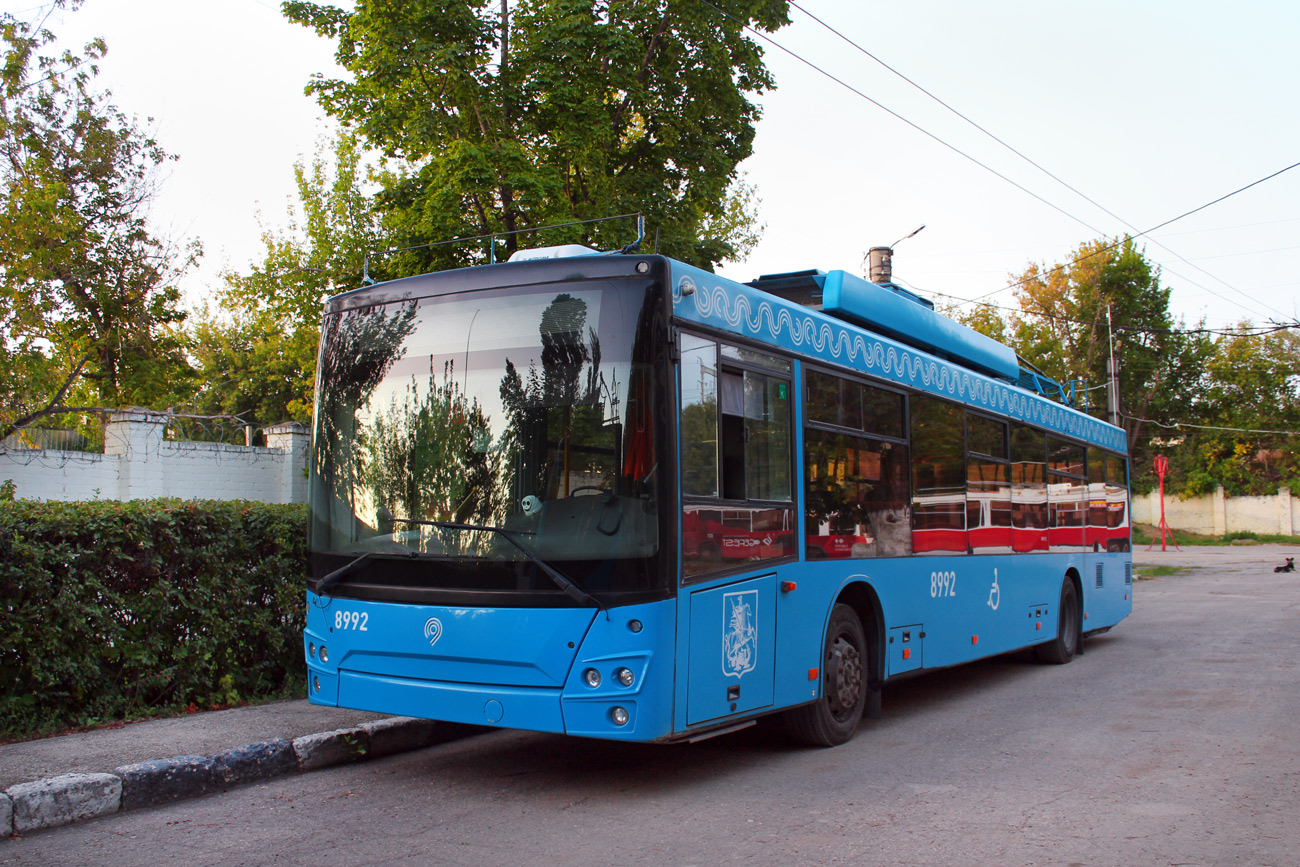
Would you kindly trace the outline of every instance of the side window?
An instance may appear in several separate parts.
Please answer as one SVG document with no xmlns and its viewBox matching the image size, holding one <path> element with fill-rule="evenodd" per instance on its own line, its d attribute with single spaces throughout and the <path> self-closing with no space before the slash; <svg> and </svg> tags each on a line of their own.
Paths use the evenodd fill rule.
<svg viewBox="0 0 1300 867">
<path fill-rule="evenodd" d="M 681 390 L 682 490 L 684 495 L 714 497 L 718 496 L 718 377 L 716 344 L 684 333 L 681 339 Z"/>
<path fill-rule="evenodd" d="M 1107 455 L 1101 448 L 1089 447 L 1087 451 L 1087 493 L 1086 544 L 1094 549 L 1105 549 L 1108 536 L 1108 519 L 1106 484 Z"/>
<path fill-rule="evenodd" d="M 941 400 L 919 395 L 912 398 L 910 419 L 912 456 L 912 542 L 915 553 L 940 552 L 966 552 L 968 548 L 966 529 L 966 490 L 964 416 L 961 406 Z"/>
<path fill-rule="evenodd" d="M 806 485 L 805 510 L 806 556 L 810 559 L 910 555 L 911 551 L 910 503 L 908 496 L 909 449 L 901 436 L 905 423 L 903 395 L 811 370 L 806 377 L 805 481 Z M 893 436 L 897 442 L 882 437 Z"/>
<path fill-rule="evenodd" d="M 1081 550 L 1085 543 L 1085 510 L 1086 506 L 1085 447 L 1053 437 L 1047 437 L 1048 471 L 1047 477 L 1049 520 L 1049 545 L 1052 550 Z"/>
<path fill-rule="evenodd" d="M 1106 495 L 1107 518 L 1106 525 L 1108 529 L 1106 551 L 1128 551 L 1130 544 L 1130 529 L 1128 463 L 1126 459 L 1115 455 L 1106 454 Z"/>
<path fill-rule="evenodd" d="M 684 573 L 687 577 L 752 561 L 792 556 L 795 550 L 794 531 L 790 361 L 764 353 L 719 343 L 696 335 L 681 335 L 681 417 Z"/>
<path fill-rule="evenodd" d="M 968 413 L 966 419 L 967 434 L 966 517 L 969 550 L 978 553 L 1010 552 L 1012 548 L 1011 492 L 1006 423 Z"/>
<path fill-rule="evenodd" d="M 1017 553 L 1048 549 L 1047 519 L 1046 456 L 1046 438 L 1043 432 L 1025 425 L 1013 424 L 1011 428 L 1011 463 L 1013 547 Z"/>
</svg>

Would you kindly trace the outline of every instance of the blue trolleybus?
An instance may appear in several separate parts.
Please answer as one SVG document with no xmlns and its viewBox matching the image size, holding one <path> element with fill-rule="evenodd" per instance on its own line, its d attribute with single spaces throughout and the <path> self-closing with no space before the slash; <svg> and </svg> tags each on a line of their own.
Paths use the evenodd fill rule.
<svg viewBox="0 0 1300 867">
<path fill-rule="evenodd" d="M 895 679 L 1029 647 L 1042 662 L 1065 663 L 1132 611 L 1129 509 L 1125 432 L 1071 407 L 1009 349 L 936 313 L 930 303 L 889 282 L 875 284 L 841 271 L 775 274 L 744 285 L 655 254 L 580 255 L 561 247 L 517 261 L 425 275 L 361 288 L 328 300 L 322 333 L 310 482 L 310 570 L 305 643 L 311 702 L 448 721 L 634 741 L 695 740 L 747 726 L 759 717 L 780 712 L 796 740 L 826 746 L 849 740 L 862 717 L 879 715 L 882 685 Z"/>
</svg>

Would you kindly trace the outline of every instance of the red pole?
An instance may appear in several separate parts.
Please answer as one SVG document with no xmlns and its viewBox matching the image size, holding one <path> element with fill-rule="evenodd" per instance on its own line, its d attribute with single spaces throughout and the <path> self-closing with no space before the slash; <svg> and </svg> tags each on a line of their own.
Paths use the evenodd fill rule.
<svg viewBox="0 0 1300 867">
<path fill-rule="evenodd" d="M 1160 508 L 1160 516 L 1159 527 L 1161 534 L 1161 551 L 1166 551 L 1166 536 L 1178 548 L 1172 532 L 1167 523 L 1165 512 L 1165 477 L 1168 471 L 1168 459 L 1163 455 L 1156 455 L 1154 462 L 1154 468 L 1159 480 Z"/>
</svg>

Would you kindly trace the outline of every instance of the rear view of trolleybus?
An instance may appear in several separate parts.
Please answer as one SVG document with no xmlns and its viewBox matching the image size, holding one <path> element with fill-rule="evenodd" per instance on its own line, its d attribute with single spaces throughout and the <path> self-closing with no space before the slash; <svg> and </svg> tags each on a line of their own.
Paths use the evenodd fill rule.
<svg viewBox="0 0 1300 867">
<path fill-rule="evenodd" d="M 790 338 L 798 333 L 873 344 L 867 351 L 903 352 L 904 343 L 843 318 L 655 256 L 590 254 L 528 260 L 431 274 L 358 289 L 329 299 L 322 331 L 310 480 L 308 615 L 304 639 L 312 702 L 440 720 L 637 741 L 692 739 L 742 727 L 762 715 L 784 710 L 800 738 L 825 745 L 846 740 L 889 678 L 1049 641 L 1074 653 L 1082 634 L 1107 628 L 1127 613 L 1129 603 L 1080 576 L 1124 569 L 1128 530 L 1105 532 L 1109 549 L 1077 541 L 1069 556 L 1044 549 L 1033 566 L 992 528 L 1011 521 L 1013 497 L 956 489 L 945 494 L 945 540 L 961 522 L 962 549 L 925 553 L 936 532 L 911 519 L 937 497 L 909 478 L 908 402 L 934 398 L 932 384 L 883 379 L 894 417 L 876 451 L 892 469 L 896 547 L 886 545 L 851 497 L 873 497 L 869 465 L 832 471 L 858 478 L 835 513 L 813 514 L 829 478 L 807 444 L 854 433 L 809 407 L 807 383 L 835 376 L 866 386 L 879 378 L 844 356 Z M 1027 415 L 1078 431 L 1097 430 L 1081 412 L 1056 404 L 999 380 Z M 989 610 L 984 575 L 998 582 L 1020 615 L 1038 604 L 1038 630 Z M 993 389 L 996 377 L 911 347 L 909 356 Z M 1119 526 L 1103 467 L 1091 511 L 1112 528 Z M 918 653 L 914 664 L 892 665 L 903 626 Z M 1089 515 L 1087 476 L 1079 478 L 1079 515 Z M 951 576 L 940 600 L 933 575 Z M 1124 465 L 1112 434 L 1110 459 Z M 990 417 L 1009 431 L 1015 419 Z"/>
</svg>

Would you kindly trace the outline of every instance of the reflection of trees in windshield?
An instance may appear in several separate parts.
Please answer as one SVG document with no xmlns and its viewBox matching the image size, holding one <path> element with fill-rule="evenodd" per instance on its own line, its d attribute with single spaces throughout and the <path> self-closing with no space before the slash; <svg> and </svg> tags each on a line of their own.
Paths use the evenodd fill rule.
<svg viewBox="0 0 1300 867">
<path fill-rule="evenodd" d="M 495 484 L 500 460 L 492 448 L 490 425 L 477 400 L 468 401 L 454 378 L 454 365 L 448 361 L 439 384 L 432 370 L 423 388 L 413 377 L 400 395 L 393 395 L 387 410 L 379 414 L 359 437 L 366 459 L 362 480 L 374 494 L 376 508 L 387 509 L 391 515 L 402 518 L 470 523 L 493 523 L 497 504 Z"/>
<path fill-rule="evenodd" d="M 390 314 L 382 306 L 328 316 L 323 331 L 318 381 L 327 385 L 322 389 L 318 408 L 314 472 L 323 484 L 322 496 L 335 495 L 351 503 L 353 488 L 359 470 L 357 452 L 342 445 L 353 443 L 357 426 L 356 411 L 367 404 L 370 396 L 392 366 L 404 353 L 404 342 L 416 325 L 416 301 L 393 306 Z"/>
<path fill-rule="evenodd" d="M 875 480 L 863 475 L 857 439 L 808 429 L 805 433 L 807 454 L 806 514 L 809 534 L 819 534 L 822 524 L 828 524 L 831 534 L 856 534 L 869 522 L 865 504 L 872 496 Z"/>
<path fill-rule="evenodd" d="M 505 360 L 506 372 L 499 387 L 508 422 L 500 443 L 505 459 L 507 488 L 516 500 L 531 494 L 544 499 L 566 496 L 577 488 L 608 483 L 618 455 L 618 425 L 605 427 L 600 368 L 600 342 L 593 329 L 587 329 L 587 303 L 566 293 L 558 294 L 544 312 L 539 323 L 542 365 L 540 373 L 534 364 L 524 376 L 510 359 Z"/>
</svg>

